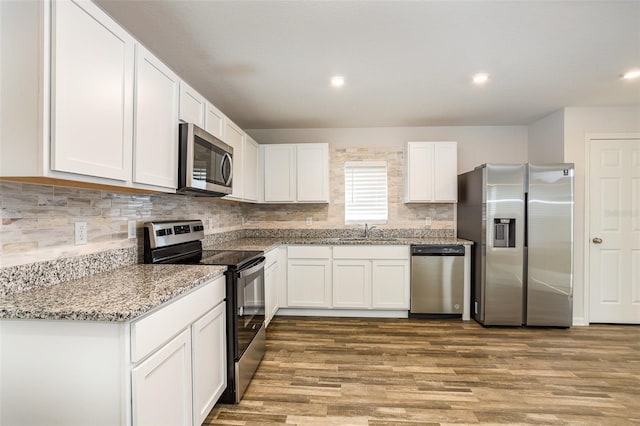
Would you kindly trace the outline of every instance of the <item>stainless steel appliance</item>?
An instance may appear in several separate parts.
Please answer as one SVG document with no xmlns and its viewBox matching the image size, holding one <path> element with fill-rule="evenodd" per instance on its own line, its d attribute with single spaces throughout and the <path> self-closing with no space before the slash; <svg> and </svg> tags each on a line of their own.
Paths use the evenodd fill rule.
<svg viewBox="0 0 640 426">
<path fill-rule="evenodd" d="M 233 162 L 233 148 L 192 123 L 182 123 L 179 127 L 178 193 L 195 196 L 219 197 L 230 194 L 232 190 Z"/>
<path fill-rule="evenodd" d="M 411 245 L 411 289 L 410 316 L 438 315 L 461 316 L 463 311 L 464 287 L 464 258 L 465 248 L 461 245 Z"/>
<path fill-rule="evenodd" d="M 226 277 L 227 361 L 227 387 L 221 397 L 221 402 L 239 403 L 264 354 L 266 343 L 266 333 L 264 323 L 265 304 L 264 273 L 265 258 L 262 251 L 203 250 L 201 240 L 204 236 L 203 225 L 199 219 L 187 221 L 161 221 L 144 223 L 144 263 L 153 263 L 219 265 L 227 266 Z"/>
<path fill-rule="evenodd" d="M 572 322 L 573 258 L 573 164 L 486 164 L 458 176 L 457 232 L 459 237 L 474 241 L 472 268 L 472 314 L 477 321 L 484 325 L 522 325 L 570 327 Z"/>
</svg>

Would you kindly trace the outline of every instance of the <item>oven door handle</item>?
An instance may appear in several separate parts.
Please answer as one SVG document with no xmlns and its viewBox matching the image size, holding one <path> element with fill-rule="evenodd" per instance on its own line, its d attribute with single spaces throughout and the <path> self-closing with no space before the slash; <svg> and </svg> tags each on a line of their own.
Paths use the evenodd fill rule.
<svg viewBox="0 0 640 426">
<path fill-rule="evenodd" d="M 265 268 L 264 267 L 265 262 L 265 258 L 261 257 L 256 263 L 252 265 L 245 269 L 239 271 L 238 274 L 239 278 L 243 278 L 253 274 L 261 269 Z"/>
</svg>

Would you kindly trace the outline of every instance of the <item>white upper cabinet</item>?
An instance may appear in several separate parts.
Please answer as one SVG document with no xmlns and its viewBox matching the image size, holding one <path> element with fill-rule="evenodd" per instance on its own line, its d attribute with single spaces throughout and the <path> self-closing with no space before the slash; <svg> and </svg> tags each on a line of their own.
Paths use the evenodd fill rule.
<svg viewBox="0 0 640 426">
<path fill-rule="evenodd" d="M 133 177 L 134 183 L 162 186 L 172 189 L 177 188 L 178 140 L 178 122 L 179 78 L 166 66 L 142 46 L 137 44 L 136 51 L 135 108 L 134 116 L 135 124 Z"/>
<path fill-rule="evenodd" d="M 292 144 L 275 144 L 273 145 L 262 145 L 260 148 L 263 155 L 264 179 L 264 202 L 296 202 L 296 146 Z"/>
<path fill-rule="evenodd" d="M 92 2 L 78 1 L 53 1 L 51 72 L 51 170 L 127 181 L 131 179 L 133 117 L 134 39 Z"/>
<path fill-rule="evenodd" d="M 457 202 L 457 142 L 408 142 L 405 152 L 405 202 L 409 203 L 414 202 L 422 203 L 431 202 Z"/>
<path fill-rule="evenodd" d="M 258 156 L 259 147 L 256 141 L 252 139 L 249 135 L 245 135 L 244 148 L 244 163 L 243 167 L 244 171 L 244 199 L 247 201 L 258 202 L 258 171 L 259 165 Z"/>
<path fill-rule="evenodd" d="M 183 81 L 180 81 L 180 96 L 179 119 L 187 123 L 192 123 L 199 127 L 204 129 L 205 125 L 205 115 L 207 102 L 205 98 Z"/>
<path fill-rule="evenodd" d="M 224 140 L 225 138 L 226 116 L 218 109 L 211 103 L 207 101 L 205 107 L 205 125 L 204 129 L 211 134 L 221 140 Z"/>
<path fill-rule="evenodd" d="M 264 145 L 260 147 L 262 155 L 262 162 L 264 177 L 264 202 L 280 203 L 301 202 L 325 203 L 329 202 L 329 162 L 328 143 L 313 143 L 311 144 L 284 144 Z"/>
<path fill-rule="evenodd" d="M 228 198 L 242 200 L 244 196 L 244 146 L 245 134 L 243 130 L 228 119 L 226 120 L 225 137 L 225 142 L 233 148 L 232 163 L 233 161 L 232 193 L 226 197 Z"/>
<path fill-rule="evenodd" d="M 324 143 L 314 143 L 310 144 L 298 144 L 296 149 L 297 161 L 297 202 L 329 202 L 329 175 L 328 144 Z"/>
</svg>

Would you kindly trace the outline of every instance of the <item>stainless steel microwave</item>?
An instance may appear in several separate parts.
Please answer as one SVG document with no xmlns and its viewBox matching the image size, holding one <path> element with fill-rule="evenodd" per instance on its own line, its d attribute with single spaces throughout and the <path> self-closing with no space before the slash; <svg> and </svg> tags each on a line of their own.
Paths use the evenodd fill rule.
<svg viewBox="0 0 640 426">
<path fill-rule="evenodd" d="M 233 172 L 233 148 L 223 142 L 214 136 L 192 123 L 184 123 L 179 125 L 179 148 L 178 187 L 177 192 L 186 195 L 212 197 L 219 197 L 230 194 L 232 190 Z"/>
</svg>

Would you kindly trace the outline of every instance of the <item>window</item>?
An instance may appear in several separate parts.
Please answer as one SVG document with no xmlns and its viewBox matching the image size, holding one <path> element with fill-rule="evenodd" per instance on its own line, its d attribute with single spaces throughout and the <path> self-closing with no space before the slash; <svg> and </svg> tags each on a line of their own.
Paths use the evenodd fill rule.
<svg viewBox="0 0 640 426">
<path fill-rule="evenodd" d="M 363 222 L 367 221 L 378 222 L 386 222 L 388 215 L 387 198 L 387 166 L 386 162 L 345 162 L 345 222 Z"/>
</svg>

